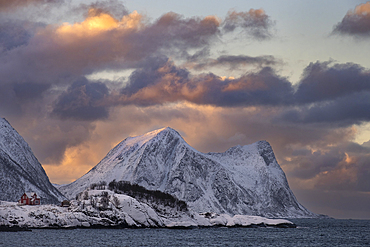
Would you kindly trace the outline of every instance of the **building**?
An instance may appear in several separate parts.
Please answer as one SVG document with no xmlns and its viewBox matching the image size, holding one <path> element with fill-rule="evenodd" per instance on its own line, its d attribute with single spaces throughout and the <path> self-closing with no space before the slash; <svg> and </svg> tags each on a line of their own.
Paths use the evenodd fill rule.
<svg viewBox="0 0 370 247">
<path fill-rule="evenodd" d="M 27 192 L 23 194 L 21 198 L 18 202 L 23 205 L 40 205 L 41 202 L 40 198 L 38 198 L 36 193 L 34 192 Z"/>
<path fill-rule="evenodd" d="M 61 203 L 61 207 L 68 207 L 72 204 L 69 203 L 71 202 L 67 200 L 63 200 Z"/>
</svg>

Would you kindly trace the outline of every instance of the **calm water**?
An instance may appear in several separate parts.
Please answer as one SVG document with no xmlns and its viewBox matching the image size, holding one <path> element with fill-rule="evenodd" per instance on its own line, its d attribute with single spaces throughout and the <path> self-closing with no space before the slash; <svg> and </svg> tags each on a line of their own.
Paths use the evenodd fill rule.
<svg viewBox="0 0 370 247">
<path fill-rule="evenodd" d="M 31 232 L 0 232 L 0 246 L 370 246 L 370 220 L 340 220 L 328 219 L 322 220 L 306 219 L 302 220 L 291 220 L 299 226 L 295 229 L 255 228 L 218 228 L 196 229 L 88 229 L 62 230 L 34 230 Z"/>
</svg>

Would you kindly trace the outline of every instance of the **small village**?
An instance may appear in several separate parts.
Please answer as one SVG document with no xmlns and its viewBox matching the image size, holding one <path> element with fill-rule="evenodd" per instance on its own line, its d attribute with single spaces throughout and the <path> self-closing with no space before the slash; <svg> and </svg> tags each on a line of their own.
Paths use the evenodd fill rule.
<svg viewBox="0 0 370 247">
<path fill-rule="evenodd" d="M 41 198 L 38 197 L 36 193 L 37 192 L 25 192 L 21 197 L 21 199 L 17 201 L 19 206 L 28 205 L 41 205 Z M 70 205 L 70 201 L 66 200 L 63 200 L 60 205 L 62 207 L 69 207 Z"/>
</svg>

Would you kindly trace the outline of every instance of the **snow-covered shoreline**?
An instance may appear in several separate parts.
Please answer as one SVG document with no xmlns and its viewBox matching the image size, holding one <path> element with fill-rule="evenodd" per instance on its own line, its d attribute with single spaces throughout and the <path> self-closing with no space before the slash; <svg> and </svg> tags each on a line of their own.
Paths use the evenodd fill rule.
<svg viewBox="0 0 370 247">
<path fill-rule="evenodd" d="M 199 214 L 192 211 L 181 211 L 168 207 L 163 207 L 160 211 L 154 209 L 148 205 L 129 196 L 121 194 L 116 194 L 111 191 L 105 191 L 105 197 L 102 191 L 97 191 L 93 190 L 88 192 L 88 198 L 71 201 L 71 206 L 67 207 L 62 207 L 55 205 L 43 205 L 37 206 L 17 205 L 17 203 L 0 201 L 0 231 L 13 231 L 33 229 L 46 229 L 53 228 L 59 229 L 82 228 L 181 228 L 204 227 L 279 227 L 294 228 L 295 224 L 287 220 L 281 219 L 269 219 L 264 217 L 243 215 L 230 216 L 226 214 L 207 213 Z M 103 198 L 107 198 L 107 203 L 103 204 Z"/>
</svg>

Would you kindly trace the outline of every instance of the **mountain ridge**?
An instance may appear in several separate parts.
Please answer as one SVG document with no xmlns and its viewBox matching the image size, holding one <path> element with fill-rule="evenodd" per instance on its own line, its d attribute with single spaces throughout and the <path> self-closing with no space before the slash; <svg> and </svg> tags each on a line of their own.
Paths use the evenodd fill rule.
<svg viewBox="0 0 370 247">
<path fill-rule="evenodd" d="M 65 198 L 50 182 L 43 168 L 35 156 L 27 143 L 11 125 L 6 119 L 0 117 L 0 185 L 1 191 L 0 196 L 0 200 L 7 201 L 18 201 L 24 192 L 36 192 L 41 199 L 41 203 L 58 203 Z"/>
</svg>

